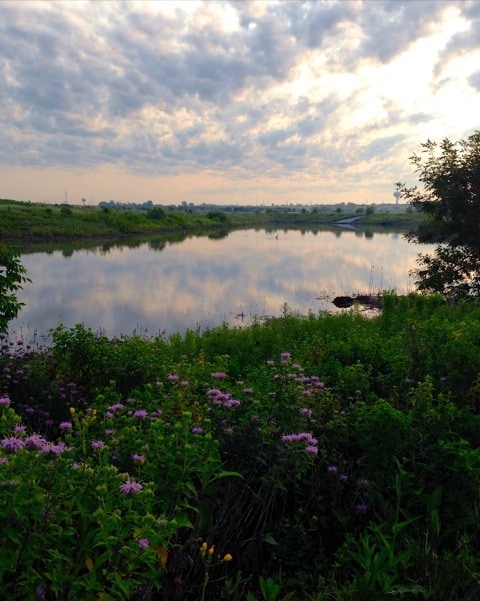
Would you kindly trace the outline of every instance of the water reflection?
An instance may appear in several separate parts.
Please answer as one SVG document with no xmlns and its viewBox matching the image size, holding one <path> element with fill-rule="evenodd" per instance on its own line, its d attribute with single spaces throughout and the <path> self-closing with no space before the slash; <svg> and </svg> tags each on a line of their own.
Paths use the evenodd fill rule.
<svg viewBox="0 0 480 601">
<path fill-rule="evenodd" d="M 16 335 L 29 336 L 34 331 L 44 333 L 62 323 L 66 328 L 81 323 L 110 337 L 137 333 L 148 336 L 167 335 L 192 329 L 202 330 L 224 323 L 235 325 L 248 324 L 255 318 L 281 314 L 285 302 L 294 311 L 303 313 L 336 310 L 332 302 L 333 296 L 375 292 L 385 289 L 396 289 L 400 294 L 411 290 L 412 284 L 407 272 L 413 267 L 420 247 L 409 244 L 398 234 L 367 234 L 357 231 L 338 230 L 325 231 L 248 229 L 215 236 L 178 236 L 168 239 L 161 237 L 145 241 L 112 242 L 87 248 L 50 249 L 20 255 L 31 281 L 18 296 L 26 305 L 11 326 Z"/>
</svg>

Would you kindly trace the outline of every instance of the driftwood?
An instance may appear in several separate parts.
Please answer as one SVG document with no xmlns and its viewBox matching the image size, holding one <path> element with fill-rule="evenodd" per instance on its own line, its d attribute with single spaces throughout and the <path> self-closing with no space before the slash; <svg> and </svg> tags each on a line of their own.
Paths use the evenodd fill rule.
<svg viewBox="0 0 480 601">
<path fill-rule="evenodd" d="M 380 295 L 360 294 L 352 297 L 350 296 L 338 296 L 334 298 L 332 302 L 336 307 L 341 308 L 348 308 L 352 306 L 356 303 L 360 304 L 370 309 L 377 308 L 381 308 L 382 304 L 382 299 Z"/>
</svg>

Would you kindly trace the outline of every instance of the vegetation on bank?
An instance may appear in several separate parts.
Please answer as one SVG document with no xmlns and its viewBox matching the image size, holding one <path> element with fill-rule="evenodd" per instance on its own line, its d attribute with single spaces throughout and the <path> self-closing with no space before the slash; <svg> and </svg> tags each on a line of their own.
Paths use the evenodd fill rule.
<svg viewBox="0 0 480 601">
<path fill-rule="evenodd" d="M 326 213 L 313 211 L 297 212 L 280 212 L 268 209 L 264 212 L 187 211 L 157 207 L 144 211 L 136 210 L 102 209 L 97 207 L 62 205 L 46 205 L 8 200 L 0 200 L 0 238 L 14 242 L 37 242 L 60 239 L 66 240 L 95 238 L 99 239 L 122 236 L 164 234 L 169 233 L 203 231 L 250 227 L 282 228 L 303 227 L 319 227 L 331 226 L 340 219 L 351 217 L 358 217 L 357 226 L 373 228 L 396 228 L 404 232 L 417 229 L 424 219 L 420 214 L 413 212 L 398 214 L 351 214 L 334 212 Z"/>
<path fill-rule="evenodd" d="M 59 326 L 48 349 L 32 349 L 27 341 L 1 342 L 0 362 L 0 597 L 6 600 L 197 600 L 280 601 L 382 601 L 391 597 L 404 600 L 473 601 L 480 597 L 480 522 L 478 518 L 480 453 L 480 305 L 475 301 L 449 306 L 440 295 L 397 297 L 386 294 L 381 315 L 367 320 L 355 309 L 340 315 L 293 316 L 286 306 L 282 317 L 241 330 L 222 327 L 205 333 L 149 339 L 132 336 L 110 341 L 78 326 L 67 332 Z"/>
</svg>

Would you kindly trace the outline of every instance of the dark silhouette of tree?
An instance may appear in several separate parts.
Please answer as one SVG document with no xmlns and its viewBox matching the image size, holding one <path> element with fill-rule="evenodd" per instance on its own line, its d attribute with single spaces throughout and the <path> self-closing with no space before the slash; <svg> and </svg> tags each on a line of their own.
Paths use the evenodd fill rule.
<svg viewBox="0 0 480 601">
<path fill-rule="evenodd" d="M 427 223 L 417 231 L 408 235 L 408 239 L 416 243 L 437 243 L 434 254 L 420 254 L 417 261 L 419 268 L 413 271 L 418 289 L 427 292 L 439 292 L 447 296 L 458 298 L 476 296 L 480 296 L 480 132 L 477 131 L 465 140 L 455 143 L 446 138 L 439 144 L 429 140 L 422 145 L 423 150 L 420 155 L 413 155 L 410 159 L 419 174 L 419 180 L 423 185 L 423 189 L 400 187 L 403 197 L 407 199 L 413 208 L 428 216 Z"/>
</svg>

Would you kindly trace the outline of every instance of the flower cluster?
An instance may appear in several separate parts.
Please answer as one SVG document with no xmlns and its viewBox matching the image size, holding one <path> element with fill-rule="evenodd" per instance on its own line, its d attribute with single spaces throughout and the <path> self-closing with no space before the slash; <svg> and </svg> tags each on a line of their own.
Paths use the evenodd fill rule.
<svg viewBox="0 0 480 601">
<path fill-rule="evenodd" d="M 228 408 L 239 406 L 242 403 L 238 400 L 233 398 L 230 393 L 223 392 L 217 388 L 213 388 L 208 390 L 207 395 L 212 402 L 216 405 L 221 406 Z"/>
<path fill-rule="evenodd" d="M 303 432 L 295 434 L 284 434 L 281 438 L 283 442 L 289 445 L 293 443 L 300 442 L 306 443 L 304 449 L 307 454 L 318 455 L 318 442 L 316 438 L 309 432 Z"/>
</svg>

